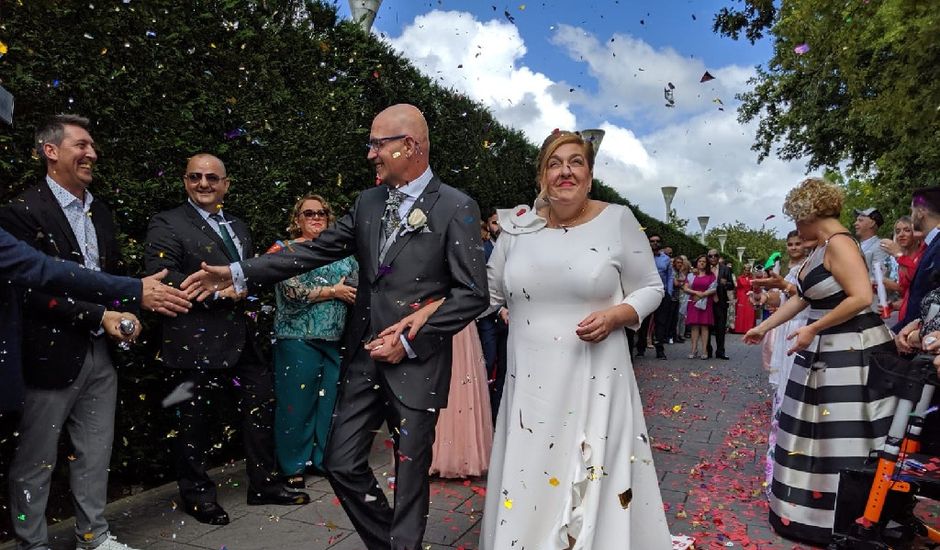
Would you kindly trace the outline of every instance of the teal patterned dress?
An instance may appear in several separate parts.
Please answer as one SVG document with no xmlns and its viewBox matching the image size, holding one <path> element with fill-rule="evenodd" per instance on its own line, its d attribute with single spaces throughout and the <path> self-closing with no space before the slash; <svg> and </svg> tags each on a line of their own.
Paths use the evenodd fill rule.
<svg viewBox="0 0 940 550">
<path fill-rule="evenodd" d="M 354 274 L 359 269 L 355 258 L 349 257 L 279 283 L 276 287 L 277 309 L 274 324 L 275 335 L 274 354 L 276 401 L 275 430 L 276 454 L 282 473 L 286 475 L 302 474 L 308 465 L 321 470 L 334 407 L 337 395 L 340 364 L 339 347 L 349 306 L 338 298 L 311 303 L 308 298 L 315 287 L 329 287 Z"/>
</svg>

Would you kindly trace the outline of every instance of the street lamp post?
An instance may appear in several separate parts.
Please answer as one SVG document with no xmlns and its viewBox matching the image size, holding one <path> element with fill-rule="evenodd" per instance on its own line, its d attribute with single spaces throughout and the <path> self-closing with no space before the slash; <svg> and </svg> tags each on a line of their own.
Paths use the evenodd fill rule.
<svg viewBox="0 0 940 550">
<path fill-rule="evenodd" d="M 739 264 L 740 263 L 742 263 L 743 259 L 743 255 L 747 247 L 741 246 L 738 247 L 736 247 L 736 250 Z"/>
<path fill-rule="evenodd" d="M 369 33 L 377 13 L 383 0 L 349 0 L 349 4 L 353 21 L 357 22 L 360 25 L 364 32 Z"/>
<path fill-rule="evenodd" d="M 673 186 L 662 186 L 661 189 L 665 203 L 666 207 L 666 216 L 665 220 L 668 224 L 670 218 L 671 210 L 671 205 L 675 196 L 677 191 L 677 187 Z"/>
<path fill-rule="evenodd" d="M 700 216 L 697 218 L 701 228 L 701 242 L 703 245 L 706 244 L 705 237 L 706 228 L 709 221 L 709 216 Z"/>
<path fill-rule="evenodd" d="M 719 234 L 718 233 L 717 238 L 719 242 L 721 252 L 724 253 L 725 246 L 728 236 L 727 234 Z"/>
</svg>

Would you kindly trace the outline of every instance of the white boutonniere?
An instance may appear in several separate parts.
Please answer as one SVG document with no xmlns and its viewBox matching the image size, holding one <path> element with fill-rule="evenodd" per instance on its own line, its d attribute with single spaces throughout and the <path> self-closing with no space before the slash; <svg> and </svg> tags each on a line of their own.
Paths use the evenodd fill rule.
<svg viewBox="0 0 940 550">
<path fill-rule="evenodd" d="M 427 224 L 428 220 L 426 215 L 420 208 L 414 208 L 408 215 L 402 235 L 416 231 L 425 232 L 431 232 Z"/>
</svg>

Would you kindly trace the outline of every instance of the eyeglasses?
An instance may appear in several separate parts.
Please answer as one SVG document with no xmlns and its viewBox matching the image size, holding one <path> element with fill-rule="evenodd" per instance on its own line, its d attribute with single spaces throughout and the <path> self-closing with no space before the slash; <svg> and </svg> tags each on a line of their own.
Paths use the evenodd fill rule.
<svg viewBox="0 0 940 550">
<path fill-rule="evenodd" d="M 649 239 L 649 242 L 652 243 L 660 243 L 661 241 L 662 240 L 655 238 Z"/>
<path fill-rule="evenodd" d="M 709 258 L 718 257 L 720 256 L 717 254 L 707 254 L 708 259 Z"/>
<path fill-rule="evenodd" d="M 407 134 L 393 136 L 380 138 L 372 138 L 367 142 L 366 147 L 370 150 L 377 151 L 387 143 L 393 141 L 403 139 L 409 137 Z"/>
<path fill-rule="evenodd" d="M 326 209 L 316 210 L 307 209 L 302 211 L 301 214 L 306 218 L 328 218 L 330 212 Z"/>
<path fill-rule="evenodd" d="M 192 172 L 185 175 L 185 176 L 188 181 L 192 183 L 199 183 L 204 177 L 209 184 L 216 184 L 226 177 L 224 176 L 220 176 L 216 174 L 212 173 L 206 173 Z"/>
</svg>

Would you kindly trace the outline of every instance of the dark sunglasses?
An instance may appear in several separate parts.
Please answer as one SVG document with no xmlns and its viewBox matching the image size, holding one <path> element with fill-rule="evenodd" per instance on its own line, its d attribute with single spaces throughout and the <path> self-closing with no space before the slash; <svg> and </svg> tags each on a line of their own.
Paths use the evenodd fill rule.
<svg viewBox="0 0 940 550">
<path fill-rule="evenodd" d="M 711 258 L 714 257 L 719 257 L 719 255 L 717 254 L 707 254 L 707 257 Z"/>
<path fill-rule="evenodd" d="M 306 218 L 328 218 L 329 214 L 329 210 L 323 209 L 314 211 L 316 210 L 307 209 L 302 211 L 301 214 Z"/>
<path fill-rule="evenodd" d="M 216 184 L 226 177 L 224 176 L 220 176 L 216 174 L 212 173 L 206 173 L 193 172 L 185 174 L 185 176 L 188 181 L 192 183 L 196 183 L 200 182 L 204 177 L 208 183 L 212 184 Z"/>
</svg>

